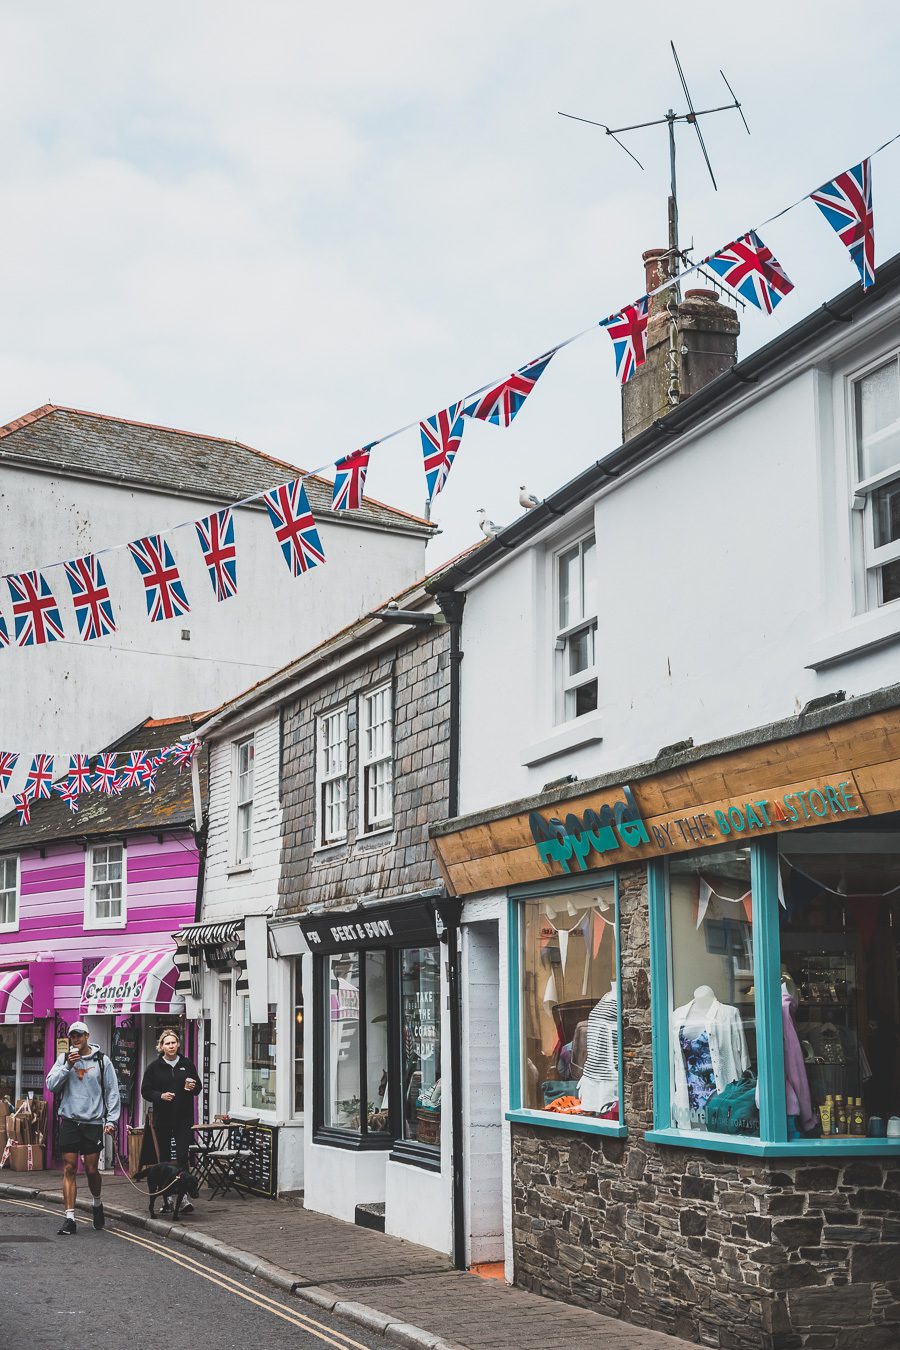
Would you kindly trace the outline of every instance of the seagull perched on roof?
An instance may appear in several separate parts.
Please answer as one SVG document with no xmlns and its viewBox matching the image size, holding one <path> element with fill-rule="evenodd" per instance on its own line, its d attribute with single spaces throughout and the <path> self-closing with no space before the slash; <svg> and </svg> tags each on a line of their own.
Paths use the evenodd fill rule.
<svg viewBox="0 0 900 1350">
<path fill-rule="evenodd" d="M 486 510 L 482 506 L 477 512 L 479 528 L 486 537 L 490 538 L 499 533 L 501 528 L 487 516 Z"/>
<path fill-rule="evenodd" d="M 526 511 L 530 511 L 541 504 L 541 500 L 527 490 L 526 485 L 520 485 L 519 496 L 519 503 Z"/>
</svg>

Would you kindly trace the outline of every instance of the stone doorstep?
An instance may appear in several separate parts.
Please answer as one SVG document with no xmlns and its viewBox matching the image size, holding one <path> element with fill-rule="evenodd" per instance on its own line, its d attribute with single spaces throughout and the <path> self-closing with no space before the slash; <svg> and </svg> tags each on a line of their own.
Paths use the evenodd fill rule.
<svg viewBox="0 0 900 1350">
<path fill-rule="evenodd" d="M 154 1219 L 103 1201 L 107 1216 L 207 1253 L 320 1310 L 332 1312 L 365 1329 L 377 1331 L 387 1342 L 406 1347 L 421 1347 L 425 1350 L 481 1350 L 485 1343 L 481 1335 L 470 1344 L 446 1338 L 351 1298 L 343 1298 L 338 1288 L 303 1284 L 291 1273 L 254 1254 L 230 1246 L 211 1234 Z M 576 1335 L 580 1317 L 591 1317 L 590 1331 L 598 1347 L 607 1337 L 610 1350 L 696 1350 L 689 1342 L 564 1303 L 529 1294 L 524 1290 L 476 1279 L 474 1287 L 483 1297 L 492 1291 L 501 1301 L 494 1315 L 498 1326 L 508 1326 L 511 1313 L 518 1312 L 524 1321 L 514 1345 L 526 1350 L 533 1337 L 536 1348 L 547 1343 L 545 1320 L 568 1329 L 567 1341 Z M 62 1203 L 58 1190 L 52 1191 L 0 1182 L 0 1195 Z M 457 1311 L 464 1317 L 468 1313 L 482 1332 L 493 1319 L 464 1296 Z M 407 1273 L 397 1278 L 414 1279 L 436 1275 L 466 1281 L 465 1273 L 450 1269 Z M 441 1287 L 442 1312 L 448 1313 L 445 1287 Z M 90 1202 L 80 1199 L 76 1208 L 89 1213 Z M 455 1318 L 457 1335 L 466 1331 Z"/>
</svg>

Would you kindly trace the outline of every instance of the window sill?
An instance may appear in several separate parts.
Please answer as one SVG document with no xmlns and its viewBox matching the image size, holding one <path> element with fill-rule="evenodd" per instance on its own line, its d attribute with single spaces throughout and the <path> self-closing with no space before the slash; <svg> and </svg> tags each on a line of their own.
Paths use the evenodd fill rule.
<svg viewBox="0 0 900 1350">
<path fill-rule="evenodd" d="M 330 841 L 326 843 L 315 845 L 312 851 L 314 858 L 330 853 L 348 846 L 348 839 L 345 835 L 344 837 Z"/>
<path fill-rule="evenodd" d="M 405 1165 L 411 1165 L 426 1170 L 439 1173 L 441 1169 L 440 1148 L 419 1144 L 414 1141 L 406 1140 L 402 1141 L 397 1140 L 389 1156 L 389 1161 Z"/>
<path fill-rule="evenodd" d="M 127 927 L 127 915 L 113 920 L 91 920 L 86 917 L 84 921 L 83 928 L 85 932 L 121 931 Z"/>
<path fill-rule="evenodd" d="M 875 1155 L 900 1155 L 900 1139 L 857 1137 L 841 1137 L 802 1139 L 786 1142 L 767 1142 L 756 1139 L 742 1139 L 730 1135 L 680 1131 L 675 1129 L 657 1129 L 645 1132 L 644 1137 L 649 1142 L 685 1148 L 735 1153 L 765 1157 L 809 1157 Z"/>
<path fill-rule="evenodd" d="M 253 871 L 252 862 L 244 862 L 230 866 L 226 870 L 226 876 L 230 877 L 232 876 L 245 875 Z"/>
<path fill-rule="evenodd" d="M 823 669 L 895 641 L 900 641 L 900 604 L 893 603 L 875 612 L 868 613 L 853 620 L 850 625 L 838 632 L 830 634 L 813 645 L 810 659 L 806 663 L 806 668 L 816 670 Z"/>
<path fill-rule="evenodd" d="M 17 919 L 15 922 L 0 924 L 0 933 L 4 934 L 9 933 L 15 933 L 19 931 L 19 923 Z"/>
<path fill-rule="evenodd" d="M 361 1136 L 361 1135 L 323 1127 L 314 1132 L 312 1140 L 314 1145 L 337 1148 L 349 1151 L 366 1152 L 374 1151 L 386 1152 L 394 1148 L 396 1141 L 390 1137 Z"/>
<path fill-rule="evenodd" d="M 513 1123 L 533 1125 L 541 1127 L 604 1135 L 617 1138 L 625 1138 L 629 1134 L 626 1126 L 610 1121 L 602 1121 L 575 1115 L 566 1115 L 522 1109 L 505 1112 L 505 1119 Z"/>
<path fill-rule="evenodd" d="M 601 742 L 603 738 L 601 730 L 602 718 L 598 716 L 586 716 L 560 726 L 547 736 L 525 747 L 522 753 L 521 763 L 529 768 L 570 750 Z"/>
<path fill-rule="evenodd" d="M 367 831 L 358 833 L 356 837 L 356 843 L 361 846 L 369 841 L 384 842 L 386 836 L 390 836 L 393 832 L 394 828 L 393 821 L 392 822 L 371 829 Z"/>
</svg>

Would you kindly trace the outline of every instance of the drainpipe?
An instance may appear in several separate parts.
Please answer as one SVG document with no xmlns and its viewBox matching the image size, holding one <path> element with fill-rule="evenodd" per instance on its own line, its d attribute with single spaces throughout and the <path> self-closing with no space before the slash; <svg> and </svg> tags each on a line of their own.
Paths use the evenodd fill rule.
<svg viewBox="0 0 900 1350">
<path fill-rule="evenodd" d="M 462 1097 L 462 1046 L 459 924 L 457 910 L 448 924 L 448 971 L 450 1031 L 451 1115 L 452 1152 L 452 1214 L 453 1232 L 452 1255 L 455 1268 L 466 1270 L 466 1230 L 464 1190 L 464 1160 L 465 1148 Z M 461 646 L 461 626 L 466 595 L 451 591 L 437 593 L 435 597 L 449 627 L 449 665 L 450 695 L 449 762 L 447 808 L 448 817 L 453 818 L 459 811 L 460 693 L 460 668 L 463 657 Z"/>
</svg>

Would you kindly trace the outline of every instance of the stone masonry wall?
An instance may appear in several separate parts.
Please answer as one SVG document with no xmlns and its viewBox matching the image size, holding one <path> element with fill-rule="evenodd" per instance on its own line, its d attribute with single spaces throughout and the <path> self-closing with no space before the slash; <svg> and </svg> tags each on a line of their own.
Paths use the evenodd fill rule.
<svg viewBox="0 0 900 1350">
<path fill-rule="evenodd" d="M 644 868 L 620 871 L 624 1101 L 629 1138 L 621 1140 L 559 1130 L 512 1126 L 514 1257 L 517 1283 L 528 1289 L 724 1350 L 894 1350 L 900 1347 L 900 1168 L 895 1160 L 765 1160 L 652 1145 L 642 1138 L 652 1123 L 649 944 Z"/>
<path fill-rule="evenodd" d="M 320 901 L 344 906 L 368 897 L 397 896 L 438 885 L 442 879 L 427 839 L 427 822 L 446 816 L 449 778 L 449 633 L 447 625 L 405 631 L 397 648 L 359 662 L 282 711 L 282 792 L 284 824 L 279 912 L 296 912 Z M 394 699 L 394 830 L 360 838 L 357 727 L 359 694 L 391 679 Z M 315 850 L 316 720 L 321 713 L 348 703 L 348 841 L 322 850 Z"/>
</svg>

